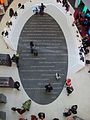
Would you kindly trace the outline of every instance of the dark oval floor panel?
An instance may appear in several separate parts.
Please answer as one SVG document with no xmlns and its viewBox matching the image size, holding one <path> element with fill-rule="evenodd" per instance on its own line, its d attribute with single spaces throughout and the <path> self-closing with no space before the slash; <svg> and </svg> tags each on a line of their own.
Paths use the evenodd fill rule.
<svg viewBox="0 0 90 120">
<path fill-rule="evenodd" d="M 66 42 L 65 38 L 61 29 L 55 20 L 49 15 L 45 13 L 42 17 L 42 15 L 33 15 L 26 23 L 23 28 L 21 32 L 20 39 L 19 37 L 18 51 L 20 54 L 19 69 L 19 73 L 22 84 L 26 92 L 31 99 L 37 103 L 44 105 L 53 102 L 60 94 L 63 88 L 67 74 L 68 62 L 68 54 Z M 38 52 L 38 56 L 34 56 L 30 51 L 30 41 L 33 41 Z M 49 83 L 51 83 L 53 87 L 53 88 L 52 92 L 48 93 L 45 92 L 45 88 L 44 86 Z M 60 74 L 61 78 L 58 80 L 56 80 L 55 76 L 56 72 Z"/>
</svg>

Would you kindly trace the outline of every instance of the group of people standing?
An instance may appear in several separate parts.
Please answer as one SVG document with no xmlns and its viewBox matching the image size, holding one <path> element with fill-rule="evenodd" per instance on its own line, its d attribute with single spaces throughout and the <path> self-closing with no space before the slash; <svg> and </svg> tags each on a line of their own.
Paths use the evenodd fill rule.
<svg viewBox="0 0 90 120">
<path fill-rule="evenodd" d="M 14 15 L 15 19 L 16 19 L 18 15 L 17 11 L 14 11 L 13 8 L 10 8 L 9 11 L 9 16 L 11 19 Z M 7 29 L 6 31 L 2 31 L 2 36 L 4 36 L 8 38 L 9 31 L 8 33 Z M 11 25 L 12 27 L 12 21 L 10 21 L 8 22 L 7 20 L 6 24 L 9 29 L 10 27 Z M 20 5 L 22 4 L 20 2 L 18 5 L 18 8 L 23 9 L 24 9 L 24 5 Z"/>
<path fill-rule="evenodd" d="M 10 17 L 15 16 L 15 19 L 18 15 L 17 11 L 14 11 L 13 8 L 10 8 L 9 11 L 9 15 Z M 25 6 L 23 4 L 19 3 L 18 4 L 18 8 L 20 9 L 24 9 Z"/>
<path fill-rule="evenodd" d="M 9 15 L 10 17 L 15 16 L 15 19 L 18 15 L 17 11 L 14 11 L 12 7 L 11 9 L 10 7 L 9 11 Z"/>
<path fill-rule="evenodd" d="M 71 79 L 67 79 L 65 85 L 66 90 L 67 92 L 67 96 L 69 96 L 74 90 L 73 86 L 71 84 Z M 49 84 L 45 85 L 45 91 L 47 92 L 51 92 L 53 89 L 53 85 L 52 87 L 51 83 L 47 83 Z M 58 78 L 60 79 L 62 77 L 59 76 Z"/>
<path fill-rule="evenodd" d="M 66 107 L 64 113 L 63 112 L 63 116 L 67 118 L 67 120 L 70 120 L 68 119 L 73 120 L 74 120 L 72 113 L 73 114 L 77 114 L 77 110 L 78 106 L 76 105 L 72 105 L 71 108 L 66 109 Z M 71 84 L 71 79 L 67 79 L 66 82 L 65 87 L 67 92 L 67 96 L 69 96 L 74 90 L 73 86 Z"/>
<path fill-rule="evenodd" d="M 35 6 L 33 10 L 33 13 L 34 11 L 36 15 L 37 14 L 43 15 L 44 14 L 44 10 L 46 7 L 42 2 L 40 6 Z"/>
<path fill-rule="evenodd" d="M 3 30 L 1 34 L 3 34 L 1 35 L 8 38 L 9 33 L 6 29 L 4 32 Z M 9 29 L 9 31 L 10 29 L 11 31 L 10 26 L 12 26 L 12 21 L 8 21 L 7 20 L 6 25 Z"/>
<path fill-rule="evenodd" d="M 68 4 L 68 0 L 62 0 L 62 3 L 61 0 L 58 0 L 56 1 L 63 4 L 62 7 L 65 7 L 67 12 L 69 11 L 70 5 Z"/>
<path fill-rule="evenodd" d="M 18 68 L 19 66 L 19 53 L 15 53 L 17 54 L 13 54 L 12 59 L 11 57 L 12 62 L 15 62 Z"/>
<path fill-rule="evenodd" d="M 88 10 L 84 13 L 85 12 L 81 11 L 81 9 L 77 8 L 76 7 L 73 15 L 74 17 L 74 21 L 72 25 L 72 26 L 76 25 L 78 29 L 78 31 L 76 31 L 78 34 L 79 32 L 82 38 L 80 41 L 82 44 L 79 48 L 80 61 L 81 59 L 84 63 L 85 60 L 84 55 L 87 55 L 89 53 L 90 49 L 89 50 L 90 44 L 90 31 L 89 33 L 90 29 L 90 14 L 89 16 L 90 11 Z M 86 64 L 90 64 L 90 61 L 88 60 L 87 59 Z"/>
<path fill-rule="evenodd" d="M 65 112 L 63 114 L 64 118 L 65 117 L 71 116 L 71 114 L 77 114 L 77 110 L 78 106 L 76 105 L 72 105 L 74 106 L 70 106 L 72 107 L 67 109 L 65 107 Z"/>
<path fill-rule="evenodd" d="M 53 85 L 52 87 L 51 83 L 47 83 L 49 84 L 45 85 L 45 91 L 47 92 L 51 92 L 53 89 Z M 56 80 L 59 80 L 61 77 L 59 73 L 56 73 L 55 76 Z"/>
</svg>

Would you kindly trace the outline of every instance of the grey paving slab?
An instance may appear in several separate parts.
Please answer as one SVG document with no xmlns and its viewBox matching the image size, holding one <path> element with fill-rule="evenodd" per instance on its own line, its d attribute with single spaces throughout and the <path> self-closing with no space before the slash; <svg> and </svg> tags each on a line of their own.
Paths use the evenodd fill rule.
<svg viewBox="0 0 90 120">
<path fill-rule="evenodd" d="M 48 104 L 54 101 L 60 94 L 62 90 L 65 83 L 66 78 L 67 74 L 68 62 L 68 54 L 66 42 L 64 35 L 60 27 L 54 19 L 49 15 L 45 13 L 42 17 L 42 15 L 34 15 L 27 21 L 22 30 L 20 36 L 18 47 L 18 51 L 20 54 L 19 69 L 19 73 L 22 84 L 26 92 L 31 99 L 40 104 Z M 38 56 L 35 57 L 35 56 L 31 54 L 30 49 L 30 41 L 33 41 L 38 52 Z M 51 83 L 53 87 L 53 91 L 51 93 L 47 93 L 45 92 L 45 88 L 44 86 L 49 83 Z M 55 75 L 56 72 L 60 74 L 61 78 L 60 80 L 56 80 Z"/>
</svg>

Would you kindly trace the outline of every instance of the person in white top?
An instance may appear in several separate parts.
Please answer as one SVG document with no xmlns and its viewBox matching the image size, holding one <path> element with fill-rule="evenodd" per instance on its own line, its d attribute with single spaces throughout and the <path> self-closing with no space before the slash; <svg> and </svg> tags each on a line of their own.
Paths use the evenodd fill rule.
<svg viewBox="0 0 90 120">
<path fill-rule="evenodd" d="M 56 73 L 56 78 L 57 80 L 61 78 L 62 77 L 58 74 L 60 73 Z"/>
</svg>

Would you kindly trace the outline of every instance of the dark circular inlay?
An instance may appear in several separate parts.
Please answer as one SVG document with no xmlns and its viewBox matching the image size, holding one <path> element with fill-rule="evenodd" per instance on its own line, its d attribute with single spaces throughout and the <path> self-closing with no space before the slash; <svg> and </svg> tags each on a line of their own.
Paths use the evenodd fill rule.
<svg viewBox="0 0 90 120">
<path fill-rule="evenodd" d="M 65 38 L 62 31 L 60 27 L 54 19 L 49 15 L 45 13 L 44 15 L 33 15 L 26 23 L 23 28 L 21 32 L 20 39 L 19 37 L 18 51 L 20 54 L 19 69 L 19 73 L 22 84 L 26 92 L 31 99 L 37 103 L 44 105 L 53 102 L 60 94 L 63 88 L 67 74 L 68 62 L 68 54 L 66 42 Z M 34 41 L 33 42 L 35 45 L 35 47 L 38 52 L 38 56 L 34 56 L 30 51 L 30 41 Z M 51 83 L 53 87 L 53 88 L 52 92 L 48 93 L 45 92 L 45 85 L 49 83 Z M 61 77 L 59 80 L 56 80 L 55 75 L 57 73 L 59 73 Z"/>
</svg>

